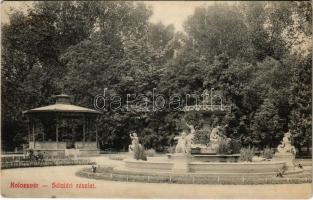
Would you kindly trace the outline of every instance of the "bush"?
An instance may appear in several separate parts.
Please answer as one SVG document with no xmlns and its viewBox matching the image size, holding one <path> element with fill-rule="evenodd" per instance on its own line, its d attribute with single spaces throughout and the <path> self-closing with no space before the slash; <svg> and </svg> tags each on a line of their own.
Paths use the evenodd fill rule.
<svg viewBox="0 0 313 200">
<path fill-rule="evenodd" d="M 240 153 L 240 151 L 242 147 L 241 142 L 238 140 L 232 139 L 229 144 L 230 147 L 229 147 L 231 151 L 232 154 L 236 154 Z"/>
<path fill-rule="evenodd" d="M 219 143 L 219 145 L 217 149 L 217 153 L 220 154 L 229 154 L 231 153 L 230 144 L 229 146 L 230 142 L 229 141 L 225 139 L 221 139 Z"/>
<path fill-rule="evenodd" d="M 167 148 L 167 153 L 169 153 L 171 154 L 175 153 L 175 146 L 171 146 Z"/>
<path fill-rule="evenodd" d="M 266 159 L 272 159 L 274 154 L 274 150 L 268 147 L 267 147 L 263 150 L 262 155 L 262 157 Z"/>
<path fill-rule="evenodd" d="M 146 156 L 150 157 L 154 157 L 156 153 L 157 152 L 153 149 L 150 149 L 146 151 Z"/>
<path fill-rule="evenodd" d="M 112 160 L 122 161 L 125 157 L 126 156 L 116 155 L 113 155 L 109 156 L 109 159 Z"/>
<path fill-rule="evenodd" d="M 253 157 L 255 154 L 255 149 L 253 146 L 252 148 L 248 147 L 249 148 L 242 148 L 240 151 L 240 161 L 247 161 L 251 162 Z"/>
<path fill-rule="evenodd" d="M 145 160 L 146 162 L 147 158 L 147 157 L 143 146 L 139 144 L 140 145 L 136 145 L 134 148 L 134 158 L 137 160 Z"/>
<path fill-rule="evenodd" d="M 200 144 L 204 145 L 208 144 L 209 140 L 207 133 L 207 131 L 203 130 L 196 130 L 195 134 L 193 138 L 193 140 L 192 138 L 194 144 Z"/>
</svg>

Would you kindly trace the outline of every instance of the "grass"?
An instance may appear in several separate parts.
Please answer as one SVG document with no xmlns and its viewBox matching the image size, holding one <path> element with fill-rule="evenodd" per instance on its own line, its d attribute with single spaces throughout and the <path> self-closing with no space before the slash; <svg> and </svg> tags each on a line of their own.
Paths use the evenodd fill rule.
<svg viewBox="0 0 313 200">
<path fill-rule="evenodd" d="M 92 172 L 91 168 L 86 168 L 82 170 L 77 172 L 76 175 L 83 177 L 98 179 L 117 181 L 153 183 L 165 183 L 188 184 L 212 184 L 235 185 L 245 185 L 268 184 L 291 184 L 310 183 L 312 182 L 312 178 L 311 174 L 299 174 L 298 176 L 294 175 L 288 176 L 284 176 L 283 178 L 275 177 L 260 177 L 262 176 L 254 177 L 244 177 L 240 176 L 236 177 L 219 176 L 207 175 L 208 176 L 200 175 L 194 175 L 190 174 L 186 175 L 178 175 L 170 174 L 166 175 L 154 174 L 152 173 L 148 175 L 132 172 L 134 173 L 128 173 L 119 171 L 115 171 L 112 167 L 100 167 L 95 174 Z"/>
<path fill-rule="evenodd" d="M 114 160 L 121 161 L 125 159 L 127 157 L 124 155 L 110 155 L 109 158 L 110 160 Z"/>
<path fill-rule="evenodd" d="M 1 169 L 19 168 L 36 167 L 57 166 L 74 165 L 90 165 L 95 164 L 89 160 L 84 160 L 80 159 L 76 160 L 66 159 L 51 159 L 53 160 L 34 161 L 17 161 L 5 162 L 1 162 Z"/>
</svg>

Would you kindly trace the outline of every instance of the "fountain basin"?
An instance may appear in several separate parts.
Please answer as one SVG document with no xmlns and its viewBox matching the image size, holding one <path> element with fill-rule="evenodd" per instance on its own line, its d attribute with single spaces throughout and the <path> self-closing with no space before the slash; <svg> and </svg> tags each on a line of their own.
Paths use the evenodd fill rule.
<svg viewBox="0 0 313 200">
<path fill-rule="evenodd" d="M 124 163 L 126 168 L 131 169 L 136 169 L 142 171 L 149 171 L 153 170 L 160 171 L 171 171 L 173 167 L 173 163 L 171 162 L 166 162 L 166 158 L 163 159 L 161 156 L 159 159 L 155 159 L 146 161 L 131 159 L 124 159 Z"/>
<path fill-rule="evenodd" d="M 238 162 L 240 157 L 240 154 L 222 155 L 205 155 L 201 154 L 199 155 L 192 155 L 191 160 L 197 162 Z"/>
<path fill-rule="evenodd" d="M 283 167 L 285 163 L 283 162 L 259 162 L 253 163 L 247 162 L 229 163 L 209 162 L 210 163 L 202 162 L 190 162 L 189 165 L 190 172 L 201 173 L 232 173 L 265 173 L 263 174 L 272 173 L 277 173 L 279 168 L 280 169 Z"/>
<path fill-rule="evenodd" d="M 187 171 L 179 171 L 175 170 L 175 160 L 164 157 L 156 157 L 150 158 L 149 156 L 148 161 L 144 161 L 132 159 L 125 159 L 124 164 L 123 171 L 137 172 L 158 173 L 173 173 L 196 174 L 206 174 L 217 175 L 215 174 L 236 175 L 240 174 L 243 175 L 276 175 L 279 169 L 283 168 L 286 162 L 278 161 L 250 162 L 196 162 L 191 160 L 187 160 Z M 291 173 L 297 173 L 302 171 L 300 170 Z"/>
</svg>

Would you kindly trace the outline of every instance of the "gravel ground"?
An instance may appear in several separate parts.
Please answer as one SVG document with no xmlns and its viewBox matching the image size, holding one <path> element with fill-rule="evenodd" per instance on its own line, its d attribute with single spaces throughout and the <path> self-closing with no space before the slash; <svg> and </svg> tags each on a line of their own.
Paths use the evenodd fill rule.
<svg viewBox="0 0 313 200">
<path fill-rule="evenodd" d="M 122 182 L 109 181 L 89 179 L 77 177 L 74 173 L 87 166 L 56 166 L 52 167 L 32 168 L 7 169 L 1 171 L 1 194 L 5 197 L 75 197 L 92 198 L 96 197 L 101 198 L 249 198 L 278 198 L 282 199 L 289 198 L 309 198 L 311 195 L 311 184 L 295 184 L 273 185 L 253 185 L 249 186 L 245 185 L 199 185 L 177 184 L 164 184 L 144 183 Z M 121 165 L 120 161 L 109 160 L 105 157 L 92 158 L 101 165 Z M 19 184 L 34 183 L 38 183 L 38 188 L 33 189 L 25 188 L 12 188 L 11 183 Z M 72 185 L 73 188 L 52 188 L 53 184 L 56 185 L 67 184 L 67 186 Z M 96 188 L 76 188 L 79 183 L 86 187 L 90 187 L 94 186 Z"/>
</svg>

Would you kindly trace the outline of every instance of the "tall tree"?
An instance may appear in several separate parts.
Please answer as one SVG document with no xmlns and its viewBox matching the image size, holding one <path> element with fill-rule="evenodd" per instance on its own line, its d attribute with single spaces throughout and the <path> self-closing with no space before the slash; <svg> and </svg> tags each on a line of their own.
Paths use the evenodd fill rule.
<svg viewBox="0 0 313 200">
<path fill-rule="evenodd" d="M 185 28 L 194 50 L 198 52 L 200 57 L 203 56 L 207 59 L 212 60 L 213 56 L 219 55 L 223 53 L 228 55 L 231 57 L 239 57 L 248 58 L 250 54 L 247 42 L 248 35 L 247 34 L 247 27 L 244 22 L 242 17 L 237 8 L 237 7 L 226 4 L 217 3 L 213 5 L 206 8 L 196 8 L 196 9 L 193 15 L 189 17 L 185 23 Z"/>
<path fill-rule="evenodd" d="M 51 102 L 51 96 L 56 93 L 61 92 L 63 78 L 67 68 L 60 62 L 59 57 L 66 48 L 77 43 L 83 39 L 88 37 L 91 32 L 95 22 L 95 17 L 96 13 L 93 12 L 94 2 L 37 2 L 25 13 L 14 11 L 10 14 L 8 23 L 2 26 L 2 43 L 3 47 L 2 52 L 2 95 L 5 96 L 2 105 L 2 114 L 3 124 L 2 129 L 3 140 L 9 149 L 18 145 L 11 140 L 16 134 L 25 135 L 27 129 L 22 118 L 22 111 L 34 107 L 46 104 Z"/>
</svg>

